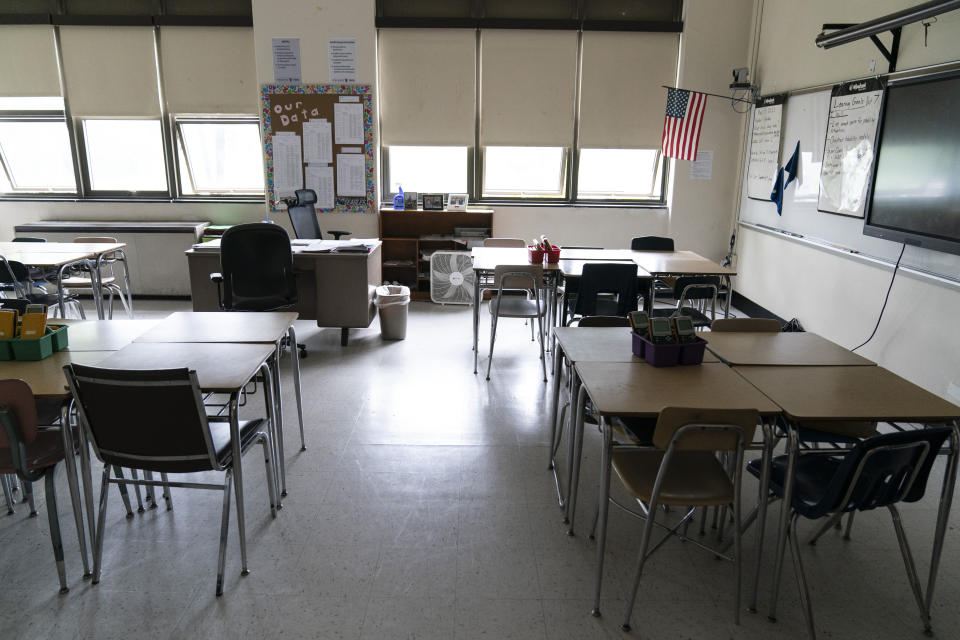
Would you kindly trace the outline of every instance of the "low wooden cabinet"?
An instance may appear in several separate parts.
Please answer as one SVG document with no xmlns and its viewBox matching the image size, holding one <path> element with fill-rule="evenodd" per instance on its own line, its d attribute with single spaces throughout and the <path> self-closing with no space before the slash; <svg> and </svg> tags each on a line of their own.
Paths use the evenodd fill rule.
<svg viewBox="0 0 960 640">
<path fill-rule="evenodd" d="M 493 209 L 473 209 L 465 211 L 433 211 L 381 209 L 379 222 L 382 245 L 382 272 L 384 281 L 395 281 L 410 287 L 412 299 L 430 299 L 430 262 L 429 255 L 438 250 L 468 250 L 463 240 L 464 236 L 457 234 L 457 229 L 466 228 L 492 230 Z"/>
</svg>

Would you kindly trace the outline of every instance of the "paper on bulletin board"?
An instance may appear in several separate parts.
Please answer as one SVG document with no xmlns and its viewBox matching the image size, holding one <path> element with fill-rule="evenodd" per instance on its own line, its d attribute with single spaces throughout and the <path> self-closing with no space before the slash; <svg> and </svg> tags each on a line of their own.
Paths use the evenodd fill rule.
<svg viewBox="0 0 960 640">
<path fill-rule="evenodd" d="M 779 166 L 783 105 L 786 98 L 785 94 L 760 97 L 754 109 L 747 180 L 747 195 L 751 198 L 769 201 Z"/>
<path fill-rule="evenodd" d="M 366 195 L 365 186 L 365 156 L 361 154 L 337 154 L 336 195 L 350 197 L 362 196 Z"/>
<path fill-rule="evenodd" d="M 331 123 L 325 119 L 313 119 L 304 122 L 302 126 L 304 163 L 332 163 L 332 142 Z"/>
<path fill-rule="evenodd" d="M 278 198 L 289 197 L 294 195 L 295 190 L 303 188 L 303 168 L 300 136 L 290 132 L 277 132 L 273 137 L 274 187 Z"/>
<path fill-rule="evenodd" d="M 362 105 L 358 103 L 338 103 L 334 104 L 334 117 L 335 139 L 337 145 L 352 144 L 363 144 L 363 112 Z"/>
<path fill-rule="evenodd" d="M 818 210 L 825 212 L 863 218 L 866 199 L 876 153 L 876 140 L 885 85 L 885 81 L 881 79 L 869 79 L 837 85 L 832 89 L 820 180 Z"/>
<path fill-rule="evenodd" d="M 328 40 L 328 55 L 330 82 L 354 83 L 358 81 L 358 65 L 357 42 L 356 38 L 339 38 Z"/>
<path fill-rule="evenodd" d="M 317 195 L 316 209 L 332 209 L 335 205 L 334 178 L 333 167 L 329 166 L 321 166 L 310 164 L 305 170 L 305 178 L 306 188 L 313 189 Z"/>
<path fill-rule="evenodd" d="M 274 71 L 274 81 L 278 83 L 297 83 L 301 82 L 300 38 L 272 38 L 272 44 Z"/>
<path fill-rule="evenodd" d="M 712 179 L 712 169 L 714 152 L 711 150 L 698 150 L 696 160 L 690 163 L 689 170 L 689 175 L 690 179 L 708 180 Z"/>
</svg>

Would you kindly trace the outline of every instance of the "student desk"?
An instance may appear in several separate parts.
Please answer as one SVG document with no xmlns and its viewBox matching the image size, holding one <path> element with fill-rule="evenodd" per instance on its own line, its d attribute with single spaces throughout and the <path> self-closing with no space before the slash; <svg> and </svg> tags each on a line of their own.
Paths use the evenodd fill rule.
<svg viewBox="0 0 960 640">
<path fill-rule="evenodd" d="M 275 356 L 272 360 L 274 389 L 273 394 L 276 406 L 276 425 L 275 444 L 277 448 L 278 470 L 280 475 L 281 497 L 286 495 L 284 449 L 282 425 L 282 394 L 279 370 L 280 346 L 283 338 L 288 336 L 290 341 L 294 388 L 301 436 L 301 450 L 305 450 L 299 358 L 296 348 L 296 335 L 294 323 L 298 316 L 296 312 L 175 312 L 137 337 L 135 343 L 263 343 L 275 345 Z"/>
<path fill-rule="evenodd" d="M 160 321 L 159 319 L 117 319 L 106 322 L 87 320 L 61 319 L 51 319 L 48 324 L 53 325 L 66 325 L 68 329 L 68 351 L 74 352 L 89 351 L 114 351 L 119 350 L 150 329 Z"/>
<path fill-rule="evenodd" d="M 293 263 L 297 274 L 298 303 L 289 310 L 298 313 L 300 319 L 315 320 L 319 327 L 341 327 L 341 343 L 346 346 L 350 328 L 364 328 L 369 326 L 376 314 L 375 289 L 382 284 L 381 267 L 381 246 L 379 242 L 369 253 L 314 253 L 299 251 L 293 252 Z M 189 272 L 193 311 L 219 311 L 219 302 L 216 285 L 209 278 L 210 273 L 221 272 L 219 247 L 186 250 Z"/>
<path fill-rule="evenodd" d="M 703 336 L 708 340 L 707 349 L 726 363 L 732 365 L 844 366 L 876 365 L 875 363 L 814 333 L 804 332 L 771 333 L 765 332 L 711 332 Z"/>
<path fill-rule="evenodd" d="M 735 371 L 781 407 L 786 417 L 794 424 L 818 421 L 818 429 L 827 430 L 829 422 L 869 421 L 919 423 L 947 423 L 953 426 L 947 466 L 941 491 L 928 583 L 923 606 L 924 613 L 929 617 L 938 568 L 957 475 L 957 457 L 960 434 L 958 427 L 960 408 L 879 366 L 738 366 Z M 777 552 L 777 567 L 781 567 L 786 541 L 785 536 L 789 515 L 788 505 L 793 488 L 793 473 L 799 448 L 796 429 L 790 428 L 788 432 L 788 465 L 784 504 L 781 513 Z M 770 616 L 775 617 L 776 597 L 770 602 Z M 774 585 L 779 585 L 778 573 L 774 578 Z"/>
<path fill-rule="evenodd" d="M 724 304 L 724 314 L 728 317 L 732 291 L 731 276 L 736 275 L 736 270 L 720 265 L 691 251 L 632 251 L 633 258 L 639 266 L 657 278 L 687 276 L 718 276 L 726 284 L 727 294 Z M 651 285 L 649 301 L 653 301 L 653 286 Z"/>
</svg>

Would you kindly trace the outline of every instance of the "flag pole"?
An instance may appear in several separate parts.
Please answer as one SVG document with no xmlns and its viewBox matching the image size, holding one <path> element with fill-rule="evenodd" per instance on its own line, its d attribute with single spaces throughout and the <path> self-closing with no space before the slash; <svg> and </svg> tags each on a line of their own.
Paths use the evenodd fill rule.
<svg viewBox="0 0 960 640">
<path fill-rule="evenodd" d="M 726 96 L 719 94 L 712 93 L 700 91 L 696 91 L 698 93 L 709 96 L 721 98 L 728 100 L 748 103 L 749 104 L 755 104 L 752 100 L 741 99 L 730 96 Z M 694 91 L 696 90 L 685 90 L 661 84 L 662 88 L 678 90 L 687 91 Z"/>
</svg>

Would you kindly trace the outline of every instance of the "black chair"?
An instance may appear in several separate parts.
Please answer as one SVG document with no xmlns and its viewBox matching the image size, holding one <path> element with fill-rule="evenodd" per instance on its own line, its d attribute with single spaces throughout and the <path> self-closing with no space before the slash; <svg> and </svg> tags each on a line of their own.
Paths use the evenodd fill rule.
<svg viewBox="0 0 960 640">
<path fill-rule="evenodd" d="M 11 240 L 13 242 L 31 242 L 35 243 L 40 242 L 46 242 L 46 239 L 37 237 L 16 237 Z"/>
<path fill-rule="evenodd" d="M 650 236 L 644 236 L 642 237 L 636 237 L 631 240 L 631 250 L 648 251 L 674 251 L 674 240 L 668 237 Z"/>
<path fill-rule="evenodd" d="M 322 239 L 322 233 L 316 215 L 315 204 L 317 200 L 317 194 L 311 189 L 300 189 L 295 191 L 295 197 L 286 199 L 288 214 L 297 239 Z M 339 240 L 342 236 L 349 235 L 353 232 L 329 230 L 329 234 L 333 235 L 335 240 Z"/>
<path fill-rule="evenodd" d="M 651 308 L 650 317 L 670 317 L 681 315 L 690 317 L 695 327 L 709 327 L 715 318 L 716 312 L 716 303 L 720 281 L 717 276 L 685 276 L 676 278 L 672 291 L 677 303 L 675 308 Z M 706 315 L 706 307 L 709 302 L 710 308 L 710 315 Z M 702 304 L 702 308 L 695 307 L 693 303 Z"/>
<path fill-rule="evenodd" d="M 8 260 L 0 255 L 0 290 L 12 291 L 18 300 L 25 301 L 26 304 L 41 304 L 48 307 L 56 307 L 60 305 L 60 299 L 58 294 L 39 290 L 32 281 L 29 270 L 25 265 L 17 261 Z M 63 300 L 64 306 L 69 303 L 73 304 L 80 318 L 85 320 L 85 313 L 81 303 L 76 295 L 65 293 Z M 60 309 L 61 318 L 66 316 L 65 309 Z M 13 301 L 3 300 L 4 304 Z"/>
<path fill-rule="evenodd" d="M 230 506 L 231 482 L 233 478 L 233 445 L 229 420 L 206 415 L 195 371 L 186 369 L 156 370 L 111 370 L 72 364 L 63 368 L 84 427 L 98 459 L 104 463 L 94 554 L 94 585 L 100 582 L 109 484 L 175 487 L 222 490 L 223 497 L 216 591 L 217 596 L 222 595 Z M 276 517 L 276 491 L 271 465 L 275 464 L 267 419 L 239 421 L 240 453 L 245 453 L 255 442 L 263 445 L 271 516 Z M 166 475 L 172 473 L 197 473 L 206 471 L 226 471 L 223 484 L 188 482 L 170 482 Z M 125 467 L 160 474 L 163 482 L 109 477 L 111 468 Z M 238 510 L 243 511 L 243 487 L 234 481 L 236 485 Z"/>
<path fill-rule="evenodd" d="M 797 521 L 801 516 L 812 520 L 828 517 L 810 541 L 811 545 L 846 513 L 886 507 L 890 512 L 908 576 L 926 631 L 930 630 L 930 621 L 925 611 L 922 591 L 896 503 L 918 501 L 923 497 L 931 468 L 939 451 L 953 430 L 948 427 L 937 427 L 880 435 L 863 440 L 849 450 L 816 451 L 799 455 L 796 462 L 794 489 L 790 506 L 791 513 L 787 533 L 810 638 L 815 638 L 812 607 L 801 559 L 797 531 Z M 771 465 L 770 488 L 773 497 L 783 499 L 788 456 L 774 457 Z M 747 463 L 747 471 L 759 478 L 761 474 L 761 459 Z M 774 599 L 779 585 L 774 585 Z"/>
<path fill-rule="evenodd" d="M 629 312 L 637 310 L 638 282 L 636 264 L 613 263 L 596 262 L 584 265 L 575 299 L 573 316 L 595 316 L 599 315 L 616 316 L 626 316 Z M 600 297 L 602 293 L 616 294 L 616 299 L 611 299 Z M 566 298 L 563 311 L 565 320 L 568 309 Z"/>
<path fill-rule="evenodd" d="M 267 223 L 251 223 L 231 227 L 224 232 L 220 247 L 221 273 L 210 273 L 210 278 L 217 286 L 219 306 L 222 311 L 277 311 L 289 308 L 298 302 L 296 275 L 293 266 L 290 238 L 285 230 L 278 225 Z M 306 357 L 306 345 L 296 344 L 302 357 Z"/>
</svg>

